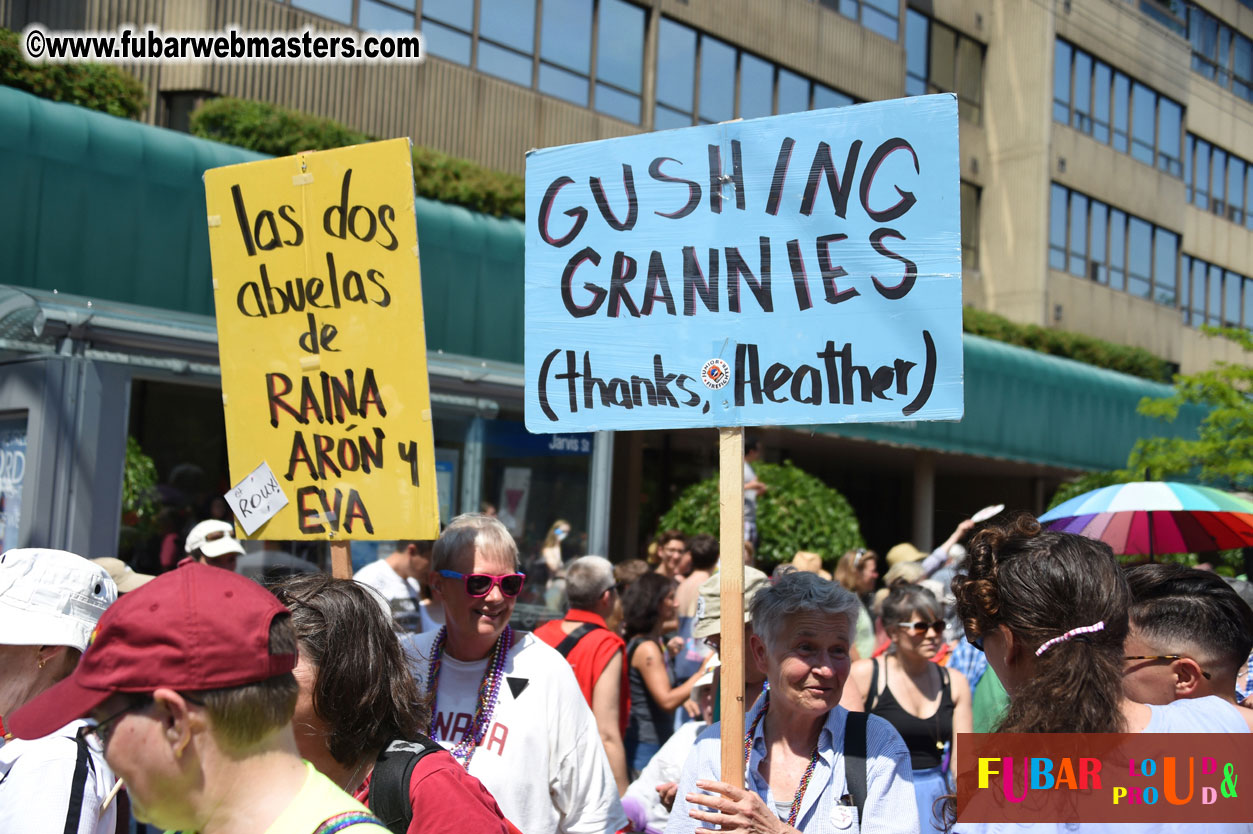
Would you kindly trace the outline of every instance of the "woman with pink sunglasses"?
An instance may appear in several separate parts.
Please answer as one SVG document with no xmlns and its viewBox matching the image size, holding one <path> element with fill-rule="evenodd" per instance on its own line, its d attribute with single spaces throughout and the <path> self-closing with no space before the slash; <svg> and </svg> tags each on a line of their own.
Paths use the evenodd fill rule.
<svg viewBox="0 0 1253 834">
<path fill-rule="evenodd" d="M 475 513 L 456 517 L 435 544 L 432 556 L 432 581 L 442 600 L 446 624 L 441 630 L 413 636 L 410 644 L 416 656 L 415 676 L 432 709 L 430 737 L 447 747 L 462 765 L 493 793 L 506 817 L 524 832 L 552 831 L 573 834 L 612 834 L 628 824 L 593 716 L 564 657 L 528 632 L 516 632 L 509 624 L 516 600 L 526 581 L 518 569 L 517 547 L 511 535 L 499 520 Z"/>
</svg>

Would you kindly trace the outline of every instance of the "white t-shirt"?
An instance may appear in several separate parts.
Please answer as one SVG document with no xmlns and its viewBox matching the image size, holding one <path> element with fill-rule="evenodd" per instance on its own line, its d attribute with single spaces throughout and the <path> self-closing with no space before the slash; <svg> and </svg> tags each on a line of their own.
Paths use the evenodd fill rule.
<svg viewBox="0 0 1253 834">
<path fill-rule="evenodd" d="M 416 579 L 404 579 L 382 558 L 363 567 L 354 574 L 353 579 L 375 590 L 381 597 L 380 602 L 386 613 L 392 617 L 397 627 L 403 631 L 414 633 L 423 631 L 424 627 L 420 611 L 420 586 Z"/>
<path fill-rule="evenodd" d="M 669 815 L 656 789 L 657 785 L 669 782 L 678 782 L 685 762 L 695 743 L 698 735 L 707 726 L 703 720 L 694 720 L 679 726 L 639 774 L 636 780 L 629 785 L 624 798 L 632 798 L 639 802 L 647 813 L 646 826 L 659 832 L 665 830 Z"/>
<path fill-rule="evenodd" d="M 85 722 L 74 721 L 56 732 L 37 740 L 13 740 L 0 744 L 0 832 L 24 832 L 63 831 L 76 785 L 82 783 L 82 797 L 76 830 L 80 834 L 113 834 L 116 822 L 116 802 L 101 814 L 100 808 L 117 779 L 94 741 L 88 743 L 87 767 L 80 775 L 77 768 L 79 747 L 74 735 Z"/>
<path fill-rule="evenodd" d="M 469 771 L 490 790 L 506 817 L 523 832 L 563 832 L 567 834 L 612 834 L 628 824 L 617 795 L 615 781 L 593 716 L 564 657 L 528 632 L 515 632 L 515 641 L 506 659 L 504 678 L 484 741 L 473 755 Z M 441 660 L 431 734 L 450 750 L 471 725 L 488 659 L 475 662 L 459 662 L 445 654 Z M 426 676 L 436 632 L 405 638 L 421 693 L 426 693 Z"/>
</svg>

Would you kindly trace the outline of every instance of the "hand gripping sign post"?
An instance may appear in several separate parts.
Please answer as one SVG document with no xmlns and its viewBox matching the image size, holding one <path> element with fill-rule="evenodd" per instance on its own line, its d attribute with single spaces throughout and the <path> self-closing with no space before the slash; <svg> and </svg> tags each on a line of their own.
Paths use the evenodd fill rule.
<svg viewBox="0 0 1253 834">
<path fill-rule="evenodd" d="M 527 159 L 526 320 L 525 367 L 527 429 L 536 432 L 712 427 L 720 430 L 723 668 L 723 779 L 742 787 L 743 680 L 742 549 L 743 426 L 915 420 L 958 420 L 962 415 L 961 268 L 957 102 L 953 95 L 937 95 L 655 133 L 530 152 Z"/>
<path fill-rule="evenodd" d="M 434 538 L 438 535 L 438 511 L 410 150 L 407 138 L 208 170 L 205 179 L 225 418 L 232 478 L 240 499 L 277 510 L 271 518 L 239 518 L 250 538 L 331 541 L 334 575 L 351 577 L 350 540 Z M 255 476 L 260 465 L 268 464 L 273 478 Z M 288 501 L 272 500 L 277 489 Z"/>
</svg>

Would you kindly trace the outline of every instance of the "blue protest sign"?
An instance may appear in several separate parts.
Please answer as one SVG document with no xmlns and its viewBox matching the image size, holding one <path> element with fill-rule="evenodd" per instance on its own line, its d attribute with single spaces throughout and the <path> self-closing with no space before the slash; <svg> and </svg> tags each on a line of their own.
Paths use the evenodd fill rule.
<svg viewBox="0 0 1253 834">
<path fill-rule="evenodd" d="M 957 102 L 953 95 L 935 95 L 647 134 L 530 152 L 526 167 L 525 421 L 532 433 L 580 431 L 956 419 L 962 417 L 961 268 Z"/>
</svg>

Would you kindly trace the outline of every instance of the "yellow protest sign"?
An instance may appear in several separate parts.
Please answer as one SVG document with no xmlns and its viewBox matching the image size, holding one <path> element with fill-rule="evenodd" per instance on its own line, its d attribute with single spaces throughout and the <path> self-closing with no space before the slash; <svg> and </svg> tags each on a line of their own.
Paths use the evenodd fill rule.
<svg viewBox="0 0 1253 834">
<path fill-rule="evenodd" d="M 232 483 L 236 483 L 267 462 L 289 502 L 249 537 L 267 539 L 366 539 L 437 538 L 439 521 L 410 149 L 407 138 L 208 170 L 205 179 L 224 407 Z"/>
</svg>

